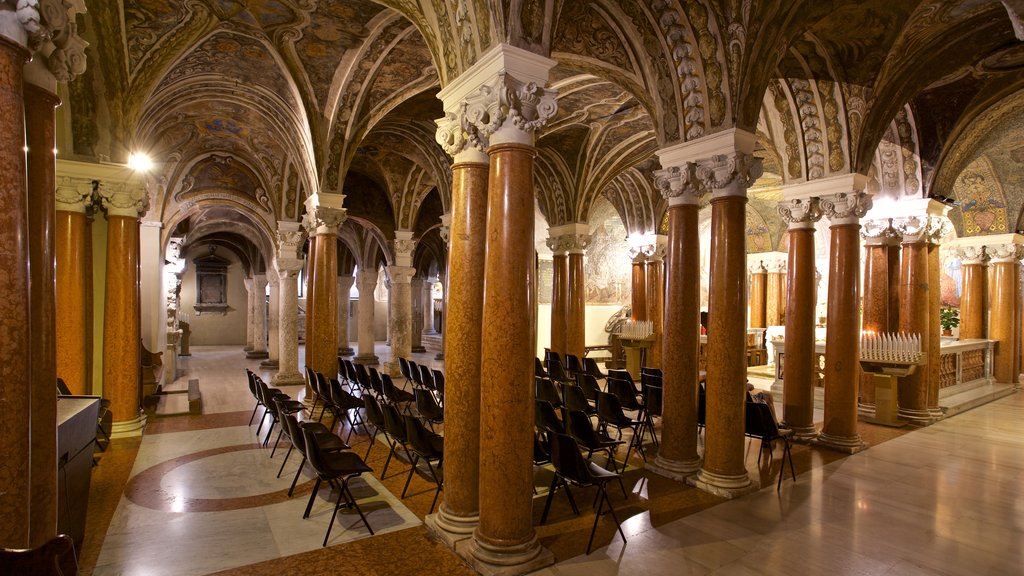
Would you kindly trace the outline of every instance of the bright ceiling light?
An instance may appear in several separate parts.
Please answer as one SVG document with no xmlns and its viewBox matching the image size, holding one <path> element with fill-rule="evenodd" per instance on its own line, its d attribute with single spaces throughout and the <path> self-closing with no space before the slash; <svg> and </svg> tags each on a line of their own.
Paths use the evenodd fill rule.
<svg viewBox="0 0 1024 576">
<path fill-rule="evenodd" d="M 152 168 L 153 163 L 149 156 L 143 153 L 136 152 L 131 154 L 128 159 L 127 165 L 133 170 L 136 171 L 147 172 Z"/>
</svg>

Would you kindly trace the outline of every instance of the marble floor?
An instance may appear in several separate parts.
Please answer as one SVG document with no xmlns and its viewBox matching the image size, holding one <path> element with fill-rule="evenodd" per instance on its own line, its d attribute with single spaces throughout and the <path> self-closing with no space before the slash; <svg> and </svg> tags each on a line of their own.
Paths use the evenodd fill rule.
<svg viewBox="0 0 1024 576">
<path fill-rule="evenodd" d="M 601 519 L 593 553 L 582 555 L 593 519 L 592 512 L 575 518 L 562 497 L 556 498 L 549 524 L 538 527 L 538 536 L 560 562 L 540 574 L 600 576 L 606 574 L 862 574 L 924 575 L 1024 574 L 1024 497 L 1017 496 L 1024 476 L 1024 395 L 1018 393 L 925 428 L 905 433 L 861 425 L 871 449 L 849 457 L 805 445 L 793 448 L 799 476 L 776 493 L 774 486 L 730 502 L 646 473 L 637 458 L 626 476 L 627 499 L 611 492 L 628 540 L 624 544 L 607 516 Z M 281 452 L 271 458 L 247 423 L 253 407 L 242 368 L 258 369 L 258 362 L 247 360 L 237 347 L 202 347 L 181 363 L 181 381 L 199 377 L 204 415 L 155 418 L 142 439 L 116 445 L 96 469 L 90 501 L 90 530 L 82 556 L 84 574 L 320 574 L 344 571 L 356 574 L 473 574 L 459 558 L 429 538 L 421 522 L 433 496 L 433 486 L 415 474 L 408 498 L 398 499 L 409 466 L 404 462 L 393 463 L 385 480 L 378 475 L 387 451 L 375 447 L 367 461 L 376 469 L 352 486 L 377 535 L 371 538 L 354 513 L 340 512 L 328 548 L 319 548 L 332 508 L 325 489 L 307 521 L 301 517 L 313 481 L 301 478 L 295 497 L 285 495 L 299 461 L 291 459 L 278 480 Z M 766 484 L 778 474 L 778 458 L 758 466 L 756 447 L 748 451 L 748 470 Z M 369 446 L 366 437 L 353 437 L 354 450 L 361 455 Z M 539 520 L 544 490 L 535 500 L 535 519 Z M 430 353 L 414 358 L 441 368 Z M 384 362 L 390 350 L 381 343 L 376 352 Z M 284 391 L 299 397 L 301 387 Z"/>
</svg>

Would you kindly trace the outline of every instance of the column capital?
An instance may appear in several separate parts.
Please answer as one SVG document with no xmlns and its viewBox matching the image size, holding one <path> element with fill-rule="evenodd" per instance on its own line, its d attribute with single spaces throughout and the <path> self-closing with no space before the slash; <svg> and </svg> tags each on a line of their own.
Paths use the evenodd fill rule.
<svg viewBox="0 0 1024 576">
<path fill-rule="evenodd" d="M 279 260 L 297 259 L 300 252 L 300 250 L 305 238 L 304 232 L 300 224 L 296 222 L 284 221 L 279 221 L 276 236 L 278 251 L 277 255 Z"/>
<path fill-rule="evenodd" d="M 360 269 L 357 274 L 356 281 L 359 287 L 360 292 L 362 295 L 363 290 L 367 288 L 372 291 L 376 286 L 378 278 L 378 272 L 376 269 L 372 270 L 368 269 Z"/>
<path fill-rule="evenodd" d="M 270 273 L 266 275 L 268 285 L 270 285 L 272 289 L 276 289 L 280 284 L 280 276 L 276 273 Z"/>
<path fill-rule="evenodd" d="M 635 263 L 642 263 L 647 261 L 650 257 L 658 252 L 658 235 L 647 233 L 649 234 L 631 234 L 627 239 L 629 253 L 631 260 Z"/>
<path fill-rule="evenodd" d="M 893 226 L 898 232 L 902 238 L 902 243 L 907 244 L 922 242 L 933 244 L 939 244 L 942 238 L 952 232 L 952 225 L 945 216 L 941 216 L 925 214 L 905 216 L 893 219 Z"/>
<path fill-rule="evenodd" d="M 765 252 L 748 254 L 747 260 L 752 270 L 758 266 L 763 267 L 766 273 L 786 273 L 787 269 L 787 262 L 788 254 L 784 252 L 776 252 Z"/>
<path fill-rule="evenodd" d="M 394 243 L 395 255 L 395 266 L 407 267 L 412 265 L 412 257 L 417 241 L 412 238 L 413 234 L 413 230 L 396 230 Z"/>
<path fill-rule="evenodd" d="M 663 261 L 667 253 L 668 243 L 668 235 L 655 234 L 653 244 L 646 246 L 647 250 L 646 254 L 648 262 L 659 262 Z"/>
<path fill-rule="evenodd" d="M 332 235 L 337 234 L 338 230 L 345 219 L 347 210 L 342 207 L 345 196 L 341 194 L 317 193 L 309 196 L 305 201 L 306 213 L 304 218 L 307 231 L 312 235 Z"/>
<path fill-rule="evenodd" d="M 861 236 L 867 246 L 876 246 L 899 245 L 900 233 L 893 228 L 893 222 L 891 218 L 873 218 L 862 221 Z"/>
<path fill-rule="evenodd" d="M 992 264 L 1005 263 L 1019 263 L 1024 257 L 1024 244 L 1014 242 L 1008 243 L 986 245 L 984 249 Z"/>
<path fill-rule="evenodd" d="M 289 278 L 297 275 L 304 265 L 303 259 L 279 257 L 275 259 L 274 264 L 280 278 Z"/>
<path fill-rule="evenodd" d="M 413 266 L 405 266 L 393 265 L 388 267 L 388 272 L 392 283 L 401 284 L 410 284 L 412 278 L 415 274 L 416 270 Z"/>
<path fill-rule="evenodd" d="M 706 189 L 711 190 L 713 198 L 728 196 L 745 196 L 748 188 L 762 175 L 763 171 L 761 159 L 749 154 L 738 151 L 717 155 L 698 161 L 697 168 L 697 176 Z"/>
<path fill-rule="evenodd" d="M 589 246 L 592 239 L 590 232 L 589 225 L 585 223 L 572 223 L 548 228 L 549 237 L 546 241 L 547 246 L 557 255 L 563 255 L 568 253 L 583 254 Z"/>
<path fill-rule="evenodd" d="M 84 213 L 92 204 L 93 185 L 91 179 L 67 176 L 59 176 L 57 180 L 55 194 L 56 210 L 61 211 Z"/>
<path fill-rule="evenodd" d="M 750 274 L 767 274 L 768 270 L 763 261 L 759 260 L 749 266 L 749 270 Z"/>
<path fill-rule="evenodd" d="M 802 228 L 813 229 L 815 222 L 819 221 L 823 213 L 820 204 L 819 198 L 815 197 L 799 198 L 783 200 L 778 203 L 777 211 L 779 215 L 788 225 L 789 229 L 800 229 Z"/>
<path fill-rule="evenodd" d="M 701 199 L 707 192 L 696 175 L 697 165 L 693 162 L 686 162 L 680 166 L 671 166 L 655 172 L 655 184 L 661 194 L 668 202 L 669 206 L 684 205 L 699 205 Z"/>
<path fill-rule="evenodd" d="M 97 189 L 101 205 L 110 216 L 120 216 L 138 218 L 144 215 L 149 210 L 149 198 L 144 187 L 122 183 L 108 183 L 100 182 Z"/>
<path fill-rule="evenodd" d="M 855 190 L 850 192 L 841 192 L 821 197 L 820 202 L 824 214 L 830 221 L 831 225 L 859 224 L 860 218 L 864 216 L 871 207 L 872 201 L 870 194 Z"/>
<path fill-rule="evenodd" d="M 266 274 L 254 274 L 252 278 L 252 284 L 254 289 L 258 292 L 265 289 L 268 283 L 268 278 Z"/>
<path fill-rule="evenodd" d="M 26 48 L 30 47 L 30 39 L 35 40 L 44 32 L 39 11 L 38 0 L 23 0 L 16 2 L 5 0 L 1 4 L 8 4 L 9 8 L 0 12 L 0 35 L 4 36 Z"/>
<path fill-rule="evenodd" d="M 985 264 L 987 260 L 987 256 L 985 252 L 985 247 L 980 245 L 958 245 L 953 247 L 955 255 L 960 259 L 962 265 L 980 265 Z"/>
</svg>

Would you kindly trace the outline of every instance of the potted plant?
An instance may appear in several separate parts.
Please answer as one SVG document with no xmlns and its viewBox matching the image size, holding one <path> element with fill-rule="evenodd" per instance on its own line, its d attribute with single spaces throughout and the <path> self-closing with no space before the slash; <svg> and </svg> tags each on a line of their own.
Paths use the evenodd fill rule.
<svg viewBox="0 0 1024 576">
<path fill-rule="evenodd" d="M 952 329 L 959 326 L 960 321 L 958 308 L 950 306 L 945 306 L 940 309 L 940 324 L 943 336 L 952 336 Z"/>
</svg>

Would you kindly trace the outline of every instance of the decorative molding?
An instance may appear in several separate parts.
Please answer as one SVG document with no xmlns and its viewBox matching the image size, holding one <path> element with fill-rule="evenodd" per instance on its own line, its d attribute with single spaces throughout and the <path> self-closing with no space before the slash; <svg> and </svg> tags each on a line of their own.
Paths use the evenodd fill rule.
<svg viewBox="0 0 1024 576">
<path fill-rule="evenodd" d="M 669 206 L 682 205 L 699 205 L 701 198 L 707 193 L 697 176 L 697 165 L 693 162 L 687 162 L 680 166 L 671 166 L 655 172 L 655 184 L 660 193 L 668 202 Z"/>
<path fill-rule="evenodd" d="M 790 229 L 809 228 L 813 228 L 815 222 L 819 221 L 823 214 L 819 198 L 815 197 L 809 198 L 798 198 L 779 202 L 777 210 L 779 215 L 788 225 Z"/>
<path fill-rule="evenodd" d="M 872 206 L 872 200 L 870 195 L 859 191 L 842 192 L 822 197 L 820 201 L 824 215 L 829 219 L 832 225 L 857 224 Z"/>
<path fill-rule="evenodd" d="M 480 86 L 478 90 L 467 96 L 461 107 L 464 119 L 460 121 L 467 141 L 475 147 L 484 149 L 490 145 L 492 138 L 498 142 L 512 142 L 533 144 L 533 134 L 557 113 L 557 91 L 543 87 L 535 82 L 524 82 L 505 72 L 501 72 L 491 82 Z M 450 114 L 446 112 L 446 120 Z M 451 134 L 450 128 L 446 134 Z M 500 131 L 501 135 L 495 138 Z"/>
</svg>

